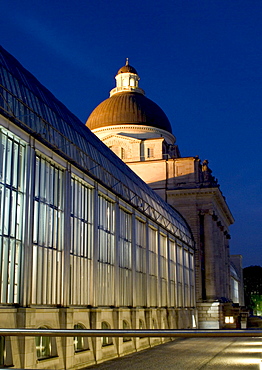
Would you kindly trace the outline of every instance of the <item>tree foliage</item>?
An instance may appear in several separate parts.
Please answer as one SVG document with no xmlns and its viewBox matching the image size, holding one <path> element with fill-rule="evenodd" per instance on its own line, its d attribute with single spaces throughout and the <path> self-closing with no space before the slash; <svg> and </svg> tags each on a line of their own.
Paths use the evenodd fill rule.
<svg viewBox="0 0 262 370">
<path fill-rule="evenodd" d="M 261 315 L 262 311 L 262 267 L 260 266 L 250 266 L 243 269 L 244 287 L 245 301 L 246 305 L 253 313 L 257 315 Z"/>
</svg>

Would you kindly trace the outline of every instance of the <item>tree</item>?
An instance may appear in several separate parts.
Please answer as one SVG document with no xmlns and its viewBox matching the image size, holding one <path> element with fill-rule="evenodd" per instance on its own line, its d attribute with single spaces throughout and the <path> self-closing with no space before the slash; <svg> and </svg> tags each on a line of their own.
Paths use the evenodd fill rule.
<svg viewBox="0 0 262 370">
<path fill-rule="evenodd" d="M 243 269 L 244 287 L 245 301 L 247 308 L 251 310 L 255 315 L 262 315 L 262 267 L 260 266 L 250 266 Z"/>
</svg>

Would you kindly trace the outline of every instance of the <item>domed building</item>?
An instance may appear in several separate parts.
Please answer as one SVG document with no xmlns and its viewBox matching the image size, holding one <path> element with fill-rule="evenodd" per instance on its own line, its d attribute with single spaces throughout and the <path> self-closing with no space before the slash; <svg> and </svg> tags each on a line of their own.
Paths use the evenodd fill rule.
<svg viewBox="0 0 262 370">
<path fill-rule="evenodd" d="M 164 111 L 155 103 L 145 96 L 145 92 L 138 86 L 139 78 L 138 74 L 135 68 L 129 65 L 127 58 L 126 65 L 120 68 L 116 76 L 116 87 L 110 91 L 110 97 L 98 105 L 91 114 L 87 120 L 86 125 L 108 146 L 122 159 L 126 162 L 151 160 L 156 159 L 179 157 L 179 152 L 175 142 L 176 140 L 172 133 L 171 125 Z"/>
<path fill-rule="evenodd" d="M 170 123 L 166 115 L 158 105 L 145 96 L 145 92 L 139 86 L 139 76 L 135 68 L 130 65 L 127 58 L 126 65 L 119 69 L 116 76 L 116 87 L 111 90 L 110 97 L 98 105 L 92 112 L 87 120 L 86 125 L 159 195 L 183 215 L 191 228 L 195 241 L 196 298 L 199 315 L 199 329 L 224 328 L 226 323 L 225 312 L 229 315 L 231 302 L 243 305 L 243 290 L 239 280 L 239 293 L 231 291 L 232 277 L 230 273 L 229 228 L 234 221 L 233 217 L 219 186 L 218 182 L 213 176 L 207 160 L 201 161 L 199 157 L 181 157 Z"/>
</svg>

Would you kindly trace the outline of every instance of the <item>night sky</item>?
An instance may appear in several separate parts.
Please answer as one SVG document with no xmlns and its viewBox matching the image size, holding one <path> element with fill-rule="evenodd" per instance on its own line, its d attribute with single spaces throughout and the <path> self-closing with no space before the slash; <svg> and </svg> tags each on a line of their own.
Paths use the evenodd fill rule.
<svg viewBox="0 0 262 370">
<path fill-rule="evenodd" d="M 128 56 L 131 65 L 135 67 L 140 77 L 140 87 L 145 90 L 146 96 L 158 104 L 168 116 L 182 156 L 199 156 L 202 160 L 207 159 L 214 175 L 219 181 L 223 193 L 235 219 L 235 224 L 230 228 L 231 240 L 231 254 L 243 254 L 243 266 L 262 265 L 261 239 L 262 235 L 262 155 L 262 0 L 164 0 L 160 1 L 92 0 L 45 0 L 1 1 L 0 37 L 2 46 L 9 52 L 77 116 L 84 122 L 95 107 L 109 96 L 109 92 L 115 85 L 114 77 Z"/>
</svg>

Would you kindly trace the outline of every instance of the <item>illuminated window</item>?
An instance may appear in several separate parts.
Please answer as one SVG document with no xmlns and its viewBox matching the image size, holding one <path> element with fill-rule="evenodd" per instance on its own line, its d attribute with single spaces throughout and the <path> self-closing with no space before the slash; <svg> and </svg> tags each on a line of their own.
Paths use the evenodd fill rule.
<svg viewBox="0 0 262 370">
<path fill-rule="evenodd" d="M 26 183 L 25 179 L 26 153 L 26 147 L 19 139 L 0 130 L 0 239 L 1 259 L 0 300 L 1 303 L 19 303 L 19 289 L 21 272 L 23 235 L 25 215 L 24 214 L 25 191 Z"/>
<path fill-rule="evenodd" d="M 113 345 L 113 341 L 112 337 L 102 337 L 102 347 L 106 346 Z M 107 322 L 103 321 L 102 324 L 102 329 L 105 330 L 110 330 L 111 328 L 109 324 Z"/>
<path fill-rule="evenodd" d="M 87 337 L 76 336 L 78 337 L 74 337 L 74 348 L 75 352 L 77 352 L 84 351 L 89 349 L 88 342 L 88 341 Z M 85 329 L 83 325 L 79 324 L 75 324 L 77 325 L 74 325 L 74 329 L 77 330 L 81 330 Z"/>
<path fill-rule="evenodd" d="M 134 87 L 135 86 L 135 82 L 134 78 L 130 78 L 130 86 Z"/>
<path fill-rule="evenodd" d="M 228 323 L 233 324 L 234 322 L 234 317 L 232 316 L 226 316 L 225 319 L 225 323 Z"/>
<path fill-rule="evenodd" d="M 137 306 L 146 306 L 147 301 L 145 292 L 147 288 L 146 271 L 146 223 L 136 218 L 135 226 L 136 224 L 136 234 L 135 232 L 136 244 L 136 288 Z"/>
<path fill-rule="evenodd" d="M 39 336 L 35 338 L 36 349 L 37 357 L 38 360 L 41 360 L 56 356 L 57 355 L 56 350 L 55 338 L 53 338 L 46 336 Z M 38 329 L 48 329 L 45 327 L 41 327 Z"/>
<path fill-rule="evenodd" d="M 33 255 L 32 278 L 33 283 L 32 292 L 32 303 L 37 304 L 57 304 L 61 303 L 62 291 L 62 285 L 61 281 L 62 271 L 62 256 L 64 245 L 63 235 L 64 235 L 64 170 L 48 159 L 37 155 L 35 160 L 34 207 L 33 236 Z M 48 286 L 48 291 L 44 288 Z"/>
<path fill-rule="evenodd" d="M 167 286 L 168 270 L 167 249 L 167 239 L 165 235 L 160 234 L 159 243 L 160 241 L 159 248 L 160 272 L 161 292 L 161 305 L 166 307 L 167 303 Z"/>
<path fill-rule="evenodd" d="M 119 219 L 120 223 L 119 228 L 119 271 L 120 279 L 119 283 L 120 293 L 120 306 L 128 306 L 132 305 L 132 246 L 131 242 L 132 230 L 132 215 L 128 212 L 121 208 L 120 209 L 120 215 Z"/>
<path fill-rule="evenodd" d="M 149 282 L 150 300 L 150 304 L 153 308 L 153 306 L 157 306 L 158 298 L 157 290 L 158 282 L 158 245 L 157 230 L 153 229 L 154 228 L 149 227 L 148 232 L 148 244 L 149 252 L 148 250 L 149 256 Z"/>
<path fill-rule="evenodd" d="M 176 287 L 176 283 L 177 279 L 176 276 L 176 248 L 175 241 L 171 240 L 169 242 L 169 254 L 170 274 L 170 284 L 171 288 L 170 293 L 170 305 L 175 307 L 176 305 L 176 291 L 177 291 Z"/>
<path fill-rule="evenodd" d="M 183 297 L 184 299 L 183 288 L 184 279 L 183 274 L 183 251 L 182 246 L 179 246 L 178 244 L 177 249 L 177 303 L 178 307 L 183 307 Z"/>
<path fill-rule="evenodd" d="M 70 304 L 77 305 L 83 305 L 90 302 L 90 284 L 89 284 L 92 264 L 93 228 L 93 191 L 83 182 L 75 176 L 71 178 L 71 237 L 70 260 L 70 281 L 71 285 L 70 294 Z"/>
<path fill-rule="evenodd" d="M 192 327 L 195 328 L 196 328 L 196 322 L 195 315 L 192 315 Z"/>
<path fill-rule="evenodd" d="M 115 252 L 115 204 L 108 199 L 103 196 L 104 195 L 99 195 L 98 200 L 98 210 L 99 214 L 98 227 L 98 281 L 98 285 L 100 288 L 98 291 L 98 305 L 107 306 L 114 305 L 114 274 Z"/>
</svg>

